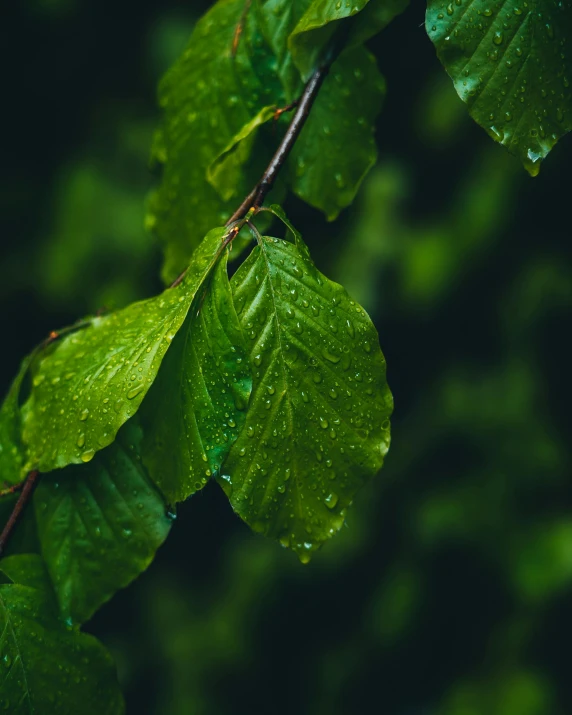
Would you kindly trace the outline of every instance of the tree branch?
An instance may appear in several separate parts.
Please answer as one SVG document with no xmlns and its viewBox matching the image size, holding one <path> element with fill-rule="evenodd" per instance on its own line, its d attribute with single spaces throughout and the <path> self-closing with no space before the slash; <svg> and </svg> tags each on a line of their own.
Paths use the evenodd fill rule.
<svg viewBox="0 0 572 715">
<path fill-rule="evenodd" d="M 33 494 L 35 488 L 40 478 L 40 472 L 36 470 L 29 472 L 22 487 L 20 495 L 0 536 L 0 556 L 2 556 L 9 540 L 13 533 L 16 526 Z"/>
</svg>

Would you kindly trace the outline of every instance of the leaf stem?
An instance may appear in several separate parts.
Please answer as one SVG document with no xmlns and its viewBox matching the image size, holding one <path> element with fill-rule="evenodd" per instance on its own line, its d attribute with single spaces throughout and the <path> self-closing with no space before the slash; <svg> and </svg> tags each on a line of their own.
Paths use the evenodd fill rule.
<svg viewBox="0 0 572 715">
<path fill-rule="evenodd" d="M 30 500 L 36 487 L 40 477 L 40 472 L 36 470 L 29 472 L 22 486 L 20 495 L 0 536 L 0 556 L 2 556 L 9 540 L 12 535 L 17 524 L 26 506 Z"/>
</svg>

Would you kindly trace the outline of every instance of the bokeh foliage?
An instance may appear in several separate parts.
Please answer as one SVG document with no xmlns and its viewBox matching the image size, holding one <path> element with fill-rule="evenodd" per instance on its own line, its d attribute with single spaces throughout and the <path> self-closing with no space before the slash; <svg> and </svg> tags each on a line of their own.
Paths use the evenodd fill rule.
<svg viewBox="0 0 572 715">
<path fill-rule="evenodd" d="M 276 713 L 341 714 L 366 711 L 373 700 L 390 715 L 541 715 L 572 711 L 566 652 L 571 633 L 572 533 L 570 518 L 569 408 L 565 388 L 570 352 L 561 335 L 572 301 L 566 206 L 566 158 L 555 158 L 533 185 L 520 176 L 520 168 L 469 124 L 450 86 L 442 82 L 430 43 L 421 48 L 422 10 L 413 7 L 399 22 L 400 39 L 370 46 L 388 79 L 389 97 L 377 128 L 383 158 L 362 189 L 357 205 L 334 227 L 293 199 L 288 207 L 321 266 L 366 306 L 384 337 L 397 406 L 393 451 L 384 474 L 356 504 L 347 530 L 306 569 L 249 532 L 230 513 L 213 487 L 184 505 L 169 541 L 137 587 L 121 593 L 89 626 L 114 652 L 130 712 L 209 713 L 266 712 L 270 701 Z M 154 291 L 154 245 L 141 229 L 147 188 L 145 141 L 135 142 L 136 125 L 143 133 L 154 113 L 153 85 L 163 68 L 181 17 L 190 26 L 189 7 L 151 3 L 141 6 L 135 30 L 130 11 L 119 11 L 118 38 L 109 28 L 106 4 L 37 1 L 15 10 L 18 27 L 40 35 L 45 21 L 89 37 L 97 28 L 107 41 L 107 56 L 66 45 L 47 62 L 53 71 L 73 48 L 100 83 L 85 83 L 66 107 L 75 135 L 55 132 L 56 153 L 9 148 L 1 195 L 16 198 L 3 206 L 4 234 L 20 238 L 3 244 L 2 282 L 7 334 L 4 375 L 12 375 L 20 356 L 52 328 L 77 316 L 78 300 L 87 312 L 100 308 L 106 292 L 120 305 Z M 70 225 L 85 201 L 122 230 L 104 230 L 112 246 L 102 250 L 92 221 L 81 224 L 86 266 L 97 265 L 105 251 L 118 251 L 109 273 L 103 264 L 94 281 L 88 268 L 77 269 L 77 231 L 60 232 L 57 225 Z M 134 117 L 125 133 L 136 145 L 118 174 L 115 152 L 102 152 L 98 140 L 109 148 L 118 116 Z M 76 167 L 92 173 L 96 156 L 102 193 L 67 181 Z M 121 106 L 102 89 L 119 66 Z M 70 236 L 51 265 L 40 258 L 54 250 L 49 235 Z M 140 66 L 129 62 L 130 50 L 149 64 L 148 82 L 140 87 Z M 17 312 L 6 297 L 16 284 L 26 295 Z M 88 116 L 101 114 L 100 104 L 109 108 L 99 135 Z M 408 72 L 408 88 L 399 88 L 399 72 Z M 12 132 L 23 138 L 28 127 L 12 124 Z M 31 199 L 39 208 L 35 218 L 27 215 Z M 63 177 L 59 183 L 36 180 L 37 176 Z M 40 82 L 30 98 L 42 99 Z M 28 67 L 18 69 L 24 84 Z"/>
</svg>

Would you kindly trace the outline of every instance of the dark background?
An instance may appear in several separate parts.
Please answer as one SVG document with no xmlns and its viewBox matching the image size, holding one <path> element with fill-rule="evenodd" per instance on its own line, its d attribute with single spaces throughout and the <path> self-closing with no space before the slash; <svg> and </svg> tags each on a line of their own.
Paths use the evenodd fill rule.
<svg viewBox="0 0 572 715">
<path fill-rule="evenodd" d="M 572 713 L 569 646 L 572 636 L 572 534 L 570 468 L 570 316 L 572 284 L 569 232 L 571 138 L 561 141 L 535 180 L 471 121 L 441 67 L 423 28 L 424 4 L 417 1 L 370 45 L 388 82 L 388 98 L 378 126 L 379 162 L 364 184 L 355 205 L 332 226 L 298 200 L 288 200 L 287 211 L 305 237 L 321 270 L 342 283 L 367 307 L 378 327 L 396 403 L 392 446 L 385 469 L 360 495 L 341 534 L 305 567 L 277 545 L 253 534 L 234 516 L 220 489 L 214 483 L 181 507 L 172 534 L 147 573 L 103 608 L 86 628 L 104 640 L 115 656 L 130 713 L 185 715 L 297 714 L 302 715 L 547 715 Z M 169 0 L 20 0 L 3 9 L 0 25 L 2 71 L 2 141 L 0 185 L 0 298 L 2 309 L 2 390 L 6 390 L 24 354 L 51 331 L 103 306 L 113 308 L 159 291 L 160 248 L 144 229 L 145 199 L 154 182 L 146 161 L 157 118 L 156 82 L 186 44 L 195 19 L 210 3 Z"/>
</svg>

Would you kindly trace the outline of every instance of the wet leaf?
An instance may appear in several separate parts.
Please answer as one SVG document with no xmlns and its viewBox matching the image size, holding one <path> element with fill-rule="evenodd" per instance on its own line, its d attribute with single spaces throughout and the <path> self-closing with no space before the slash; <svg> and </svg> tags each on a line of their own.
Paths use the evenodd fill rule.
<svg viewBox="0 0 572 715">
<path fill-rule="evenodd" d="M 235 32 L 244 8 L 244 0 L 220 0 L 197 23 L 186 50 L 165 76 L 160 87 L 160 101 L 164 114 L 161 130 L 157 133 L 152 152 L 153 160 L 163 166 L 162 182 L 150 201 L 148 223 L 165 245 L 164 280 L 170 282 L 184 269 L 194 248 L 212 226 L 223 224 L 258 180 L 265 166 L 264 156 L 245 165 L 243 157 L 238 166 L 245 169 L 235 173 L 236 182 L 223 181 L 224 177 L 214 181 L 221 194 L 207 180 L 208 169 L 228 148 L 265 106 L 283 104 L 282 87 L 272 68 L 275 61 L 271 51 L 263 41 L 252 14 L 247 16 L 247 25 L 238 42 L 236 57 L 232 56 Z"/>
<path fill-rule="evenodd" d="M 234 308 L 227 272 L 227 253 L 214 270 L 211 280 L 197 297 L 187 319 L 165 361 L 164 366 L 141 411 L 145 435 L 143 458 L 153 478 L 170 502 L 181 501 L 205 485 L 210 477 L 218 471 L 244 423 L 252 382 L 244 336 Z"/>
<path fill-rule="evenodd" d="M 125 711 L 111 656 L 94 637 L 66 627 L 57 617 L 52 594 L 46 590 L 42 564 L 39 557 L 13 557 L 7 574 L 23 574 L 26 585 L 16 583 L 0 586 L 0 702 L 0 707 L 14 715 L 45 715 L 56 712 L 62 715 L 76 715 L 80 707 L 82 715 L 119 715 Z M 15 559 L 25 559 L 21 566 L 17 565 Z"/>
<path fill-rule="evenodd" d="M 156 376 L 167 349 L 183 322 L 194 297 L 220 254 L 224 229 L 215 229 L 208 234 L 195 253 L 187 274 L 179 286 L 168 289 L 159 296 L 133 304 L 124 309 L 106 316 L 93 318 L 90 326 L 62 339 L 53 352 L 42 360 L 34 376 L 32 394 L 24 409 L 24 438 L 29 448 L 29 466 L 46 472 L 72 464 L 88 463 L 97 452 L 112 443 L 119 428 L 135 414 Z"/>
<path fill-rule="evenodd" d="M 385 362 L 380 350 L 376 330 L 364 310 L 350 298 L 344 289 L 321 274 L 314 265 L 298 235 L 295 244 L 275 238 L 263 238 L 231 280 L 237 310 L 249 343 L 254 382 L 246 423 L 225 464 L 219 480 L 237 513 L 255 530 L 277 539 L 297 552 L 303 561 L 309 560 L 311 552 L 341 528 L 348 508 L 360 487 L 380 469 L 389 445 L 389 418 L 393 405 L 385 375 Z"/>
<path fill-rule="evenodd" d="M 330 221 L 335 219 L 341 210 L 352 202 L 364 177 L 376 161 L 377 151 L 374 135 L 376 119 L 380 111 L 385 91 L 385 83 L 377 68 L 375 58 L 363 47 L 346 50 L 334 64 L 322 87 L 305 126 L 293 149 L 289 162 L 292 187 L 296 194 L 313 206 L 322 210 Z"/>
<path fill-rule="evenodd" d="M 87 465 L 70 466 L 63 471 L 44 476 L 33 498 L 41 549 L 58 602 L 61 616 L 69 623 L 81 624 L 89 619 L 97 609 L 119 589 L 126 586 L 149 566 L 157 550 L 168 535 L 171 523 L 167 517 L 165 501 L 151 482 L 141 462 L 140 456 L 142 433 L 135 419 L 130 421 L 120 430 L 114 443 L 102 451 Z"/>
<path fill-rule="evenodd" d="M 426 20 L 427 31 L 445 68 L 453 80 L 457 93 L 468 105 L 470 114 L 491 136 L 520 158 L 531 175 L 538 174 L 541 162 L 560 138 L 572 128 L 572 54 L 569 45 L 569 30 L 572 26 L 572 2 L 551 0 L 529 3 L 514 0 L 492 3 L 482 0 L 430 0 Z"/>
<path fill-rule="evenodd" d="M 0 409 L 0 485 L 18 483 L 24 477 L 23 470 L 25 458 L 25 450 L 21 439 L 22 421 L 19 403 L 19 398 L 21 386 L 31 361 L 32 357 L 30 356 L 23 361 L 18 374 L 12 384 Z"/>
</svg>

